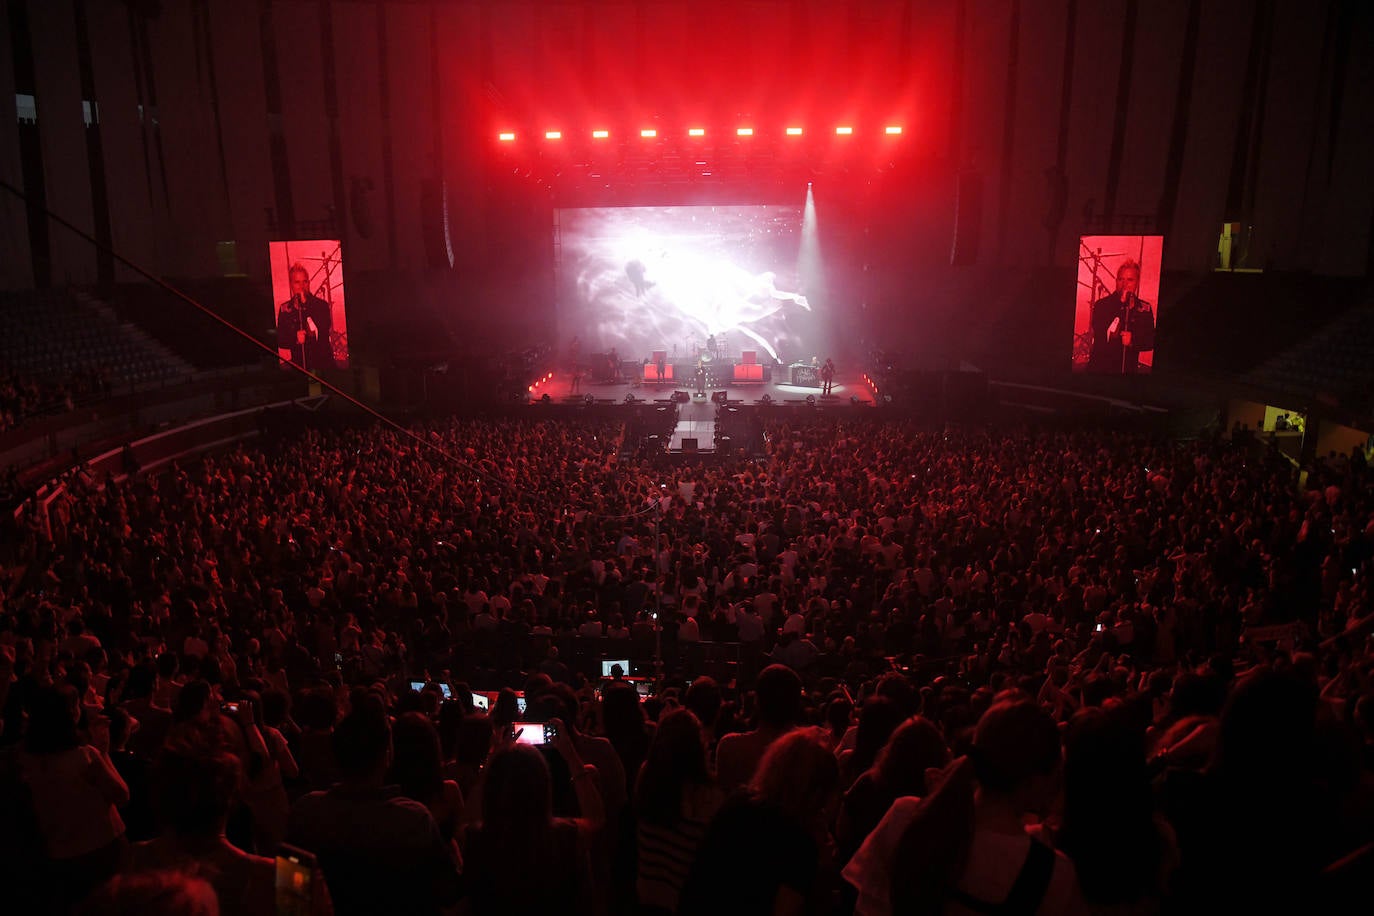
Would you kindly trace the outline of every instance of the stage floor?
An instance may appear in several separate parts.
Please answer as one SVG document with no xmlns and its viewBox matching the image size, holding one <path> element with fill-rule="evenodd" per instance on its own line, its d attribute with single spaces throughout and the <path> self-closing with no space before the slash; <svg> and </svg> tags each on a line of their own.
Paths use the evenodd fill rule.
<svg viewBox="0 0 1374 916">
<path fill-rule="evenodd" d="M 875 392 L 860 374 L 850 375 L 837 370 L 831 395 L 822 395 L 821 388 L 771 382 L 734 383 L 726 386 L 707 387 L 705 398 L 694 398 L 681 406 L 680 415 L 685 419 L 703 419 L 714 415 L 715 405 L 710 398 L 715 392 L 726 391 L 729 403 L 752 405 L 761 403 L 766 395 L 775 406 L 808 406 L 808 396 L 819 406 L 875 406 Z M 584 400 L 588 394 L 599 404 L 624 403 L 629 395 L 640 401 L 670 400 L 676 390 L 695 395 L 694 382 L 676 383 L 672 380 L 662 382 L 635 380 L 612 382 L 591 381 L 584 377 L 576 387 L 570 372 L 555 372 L 552 378 L 537 386 L 530 399 L 537 402 L 546 392 L 557 403 L 573 403 Z M 783 366 L 777 373 L 786 372 Z"/>
</svg>

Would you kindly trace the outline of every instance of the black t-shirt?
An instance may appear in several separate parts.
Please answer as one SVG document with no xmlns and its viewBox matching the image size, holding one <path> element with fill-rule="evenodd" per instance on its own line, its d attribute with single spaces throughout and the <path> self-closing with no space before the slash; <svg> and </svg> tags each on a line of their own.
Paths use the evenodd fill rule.
<svg viewBox="0 0 1374 916">
<path fill-rule="evenodd" d="M 721 916 L 772 913 L 779 888 L 787 887 L 810 899 L 815 889 L 819 852 L 815 841 L 802 826 L 777 809 L 742 793 L 727 801 L 708 828 L 682 893 L 679 912 L 683 916 L 698 914 Z"/>
</svg>

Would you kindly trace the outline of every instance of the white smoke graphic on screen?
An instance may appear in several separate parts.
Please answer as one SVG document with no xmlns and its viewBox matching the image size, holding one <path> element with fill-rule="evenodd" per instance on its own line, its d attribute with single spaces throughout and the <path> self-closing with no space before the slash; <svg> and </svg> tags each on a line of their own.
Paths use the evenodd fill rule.
<svg viewBox="0 0 1374 916">
<path fill-rule="evenodd" d="M 812 309 L 796 278 L 801 208 L 778 206 L 743 207 L 604 208 L 560 211 L 560 332 L 565 341 L 577 334 L 589 350 L 616 348 L 624 358 L 641 359 L 657 348 L 688 358 L 713 335 L 727 355 L 756 349 L 783 360 L 799 357 Z"/>
</svg>

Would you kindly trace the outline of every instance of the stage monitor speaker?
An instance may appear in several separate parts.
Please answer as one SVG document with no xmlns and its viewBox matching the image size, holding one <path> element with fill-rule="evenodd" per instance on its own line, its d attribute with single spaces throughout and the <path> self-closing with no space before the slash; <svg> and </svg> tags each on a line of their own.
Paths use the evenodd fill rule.
<svg viewBox="0 0 1374 916">
<path fill-rule="evenodd" d="M 954 266 L 966 266 L 976 263 L 980 243 L 983 202 L 983 179 L 980 172 L 966 171 L 959 174 L 956 195 L 956 211 L 950 263 Z"/>
<path fill-rule="evenodd" d="M 426 266 L 432 269 L 453 269 L 454 259 L 450 230 L 446 184 L 441 179 L 422 179 L 420 193 L 422 236 L 426 259 Z"/>
<path fill-rule="evenodd" d="M 681 442 L 683 452 L 694 452 L 698 451 L 698 439 L 694 438 L 683 438 Z"/>
</svg>

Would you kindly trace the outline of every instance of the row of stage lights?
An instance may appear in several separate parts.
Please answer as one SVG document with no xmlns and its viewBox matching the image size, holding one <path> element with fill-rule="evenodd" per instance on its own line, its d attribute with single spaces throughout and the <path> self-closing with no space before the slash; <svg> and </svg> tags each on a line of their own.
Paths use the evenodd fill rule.
<svg viewBox="0 0 1374 916">
<path fill-rule="evenodd" d="M 551 381 L 553 377 L 553 373 L 551 370 L 543 377 L 537 380 L 532 384 L 528 386 L 528 392 L 531 394 L 535 394 L 541 386 Z"/>
<path fill-rule="evenodd" d="M 834 128 L 835 136 L 851 136 L 856 132 L 852 125 L 841 125 Z M 593 140 L 604 140 L 611 138 L 611 132 L 607 129 L 595 129 L 590 132 Z M 517 131 L 503 131 L 498 134 L 498 141 L 510 143 L 517 140 Z M 638 131 L 641 139 L 653 139 L 659 137 L 659 131 L 654 128 L 645 128 Z M 904 129 L 899 125 L 886 125 L 883 131 L 885 136 L 900 136 Z M 544 139 L 550 141 L 562 140 L 564 136 L 561 130 L 549 130 L 544 132 Z M 737 127 L 734 134 L 739 137 L 751 137 L 755 135 L 755 129 L 751 127 Z M 706 136 L 706 128 L 694 127 L 687 130 L 687 137 L 698 138 Z M 802 136 L 804 132 L 803 127 L 785 127 L 784 134 L 790 137 Z"/>
</svg>

